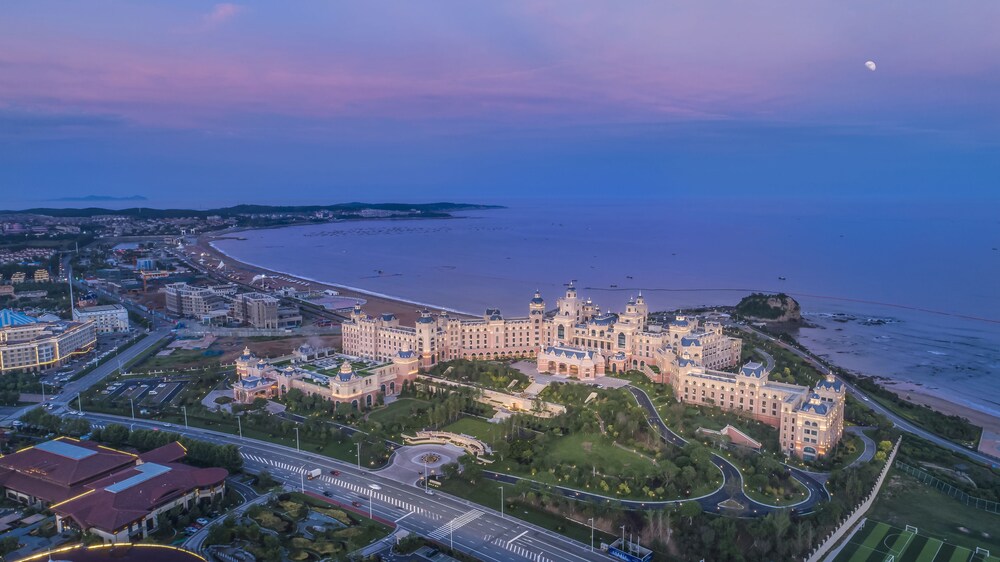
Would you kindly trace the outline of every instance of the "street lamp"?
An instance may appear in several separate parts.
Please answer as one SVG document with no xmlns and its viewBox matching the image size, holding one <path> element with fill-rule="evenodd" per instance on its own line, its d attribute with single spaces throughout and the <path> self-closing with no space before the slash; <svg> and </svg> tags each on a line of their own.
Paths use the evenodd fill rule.
<svg viewBox="0 0 1000 562">
<path fill-rule="evenodd" d="M 304 482 L 306 469 L 305 466 L 303 466 L 300 473 L 300 482 L 301 492 L 304 493 Z"/>
<path fill-rule="evenodd" d="M 83 412 L 82 407 L 82 394 L 78 393 L 78 409 L 81 413 Z"/>
<path fill-rule="evenodd" d="M 297 451 L 300 451 L 299 430 L 298 426 L 294 427 L 294 428 L 296 436 L 296 447 Z"/>
<path fill-rule="evenodd" d="M 357 450 L 357 466 L 359 470 L 361 468 L 360 457 L 361 448 L 361 444 L 359 441 L 357 444 L 356 442 Z"/>
<path fill-rule="evenodd" d="M 500 505 L 501 517 L 502 520 L 504 517 L 504 489 L 502 485 L 498 487 L 500 491 L 501 499 Z"/>
<path fill-rule="evenodd" d="M 188 428 L 188 419 L 187 415 L 186 406 L 182 406 L 182 410 L 184 415 L 184 420 L 185 428 Z"/>
<path fill-rule="evenodd" d="M 594 549 L 594 518 L 589 518 L 588 520 L 590 524 L 591 528 L 590 550 L 592 553 Z"/>
<path fill-rule="evenodd" d="M 135 421 L 134 398 L 130 398 L 131 414 L 132 420 Z"/>
<path fill-rule="evenodd" d="M 242 441 L 243 435 L 242 437 L 242 432 L 241 417 L 237 415 L 238 426 L 239 436 Z"/>
</svg>

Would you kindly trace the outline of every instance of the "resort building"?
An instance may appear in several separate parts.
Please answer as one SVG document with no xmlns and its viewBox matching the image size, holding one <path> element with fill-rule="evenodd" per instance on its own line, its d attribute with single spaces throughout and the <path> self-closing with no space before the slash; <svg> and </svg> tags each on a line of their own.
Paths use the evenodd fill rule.
<svg viewBox="0 0 1000 562">
<path fill-rule="evenodd" d="M 187 455 L 184 447 L 177 441 L 139 455 L 68 437 L 59 437 L 0 458 L 0 484 L 7 499 L 54 512 L 56 516 L 56 527 L 59 532 L 72 528 L 97 535 L 107 542 L 127 542 L 132 539 L 144 538 L 158 527 L 158 515 L 179 506 L 188 509 L 200 501 L 208 501 L 224 492 L 224 481 L 229 472 L 221 468 L 195 468 L 179 463 Z"/>
<path fill-rule="evenodd" d="M 180 443 L 175 442 L 141 455 L 135 464 L 84 486 L 85 492 L 49 508 L 56 514 L 56 529 L 60 532 L 69 529 L 77 529 L 100 537 L 104 542 L 123 543 L 146 538 L 159 528 L 159 515 L 178 507 L 185 511 L 200 503 L 207 503 L 224 493 L 228 471 L 222 468 L 196 468 L 177 462 L 187 454 Z"/>
<path fill-rule="evenodd" d="M 50 278 L 48 270 L 43 269 L 37 269 L 34 273 L 33 279 L 35 283 L 42 283 L 49 282 Z"/>
<path fill-rule="evenodd" d="M 404 381 L 413 382 L 419 370 L 417 355 L 411 351 L 398 351 L 390 361 L 380 364 L 366 364 L 352 361 L 350 357 L 328 357 L 310 364 L 300 360 L 291 365 L 278 367 L 263 359 L 257 358 L 247 347 L 236 361 L 237 381 L 233 384 L 234 400 L 247 404 L 258 398 L 270 398 L 282 396 L 292 389 L 298 389 L 307 394 L 321 396 L 337 405 L 344 403 L 356 408 L 369 407 L 376 403 L 380 392 L 383 396 L 394 395 L 401 390 Z M 296 356 L 303 358 L 316 356 L 315 350 L 306 345 L 296 351 Z M 326 366 L 319 368 L 319 362 Z"/>
<path fill-rule="evenodd" d="M 368 316 L 357 305 L 342 326 L 344 351 L 348 354 L 379 361 L 389 360 L 399 349 L 415 350 L 423 368 L 441 361 L 456 359 L 501 359 L 517 357 L 531 357 L 537 360 L 539 371 L 591 378 L 614 372 L 670 365 L 677 354 L 677 349 L 688 348 L 702 360 L 706 358 L 716 369 L 738 365 L 741 351 L 741 340 L 723 335 L 721 324 L 710 322 L 700 325 L 696 319 L 681 317 L 667 328 L 647 324 L 648 308 L 642 296 L 629 300 L 621 313 L 604 312 L 589 299 L 581 299 L 571 283 L 564 296 L 558 299 L 555 314 L 547 314 L 543 298 L 537 291 L 529 303 L 527 317 L 505 318 L 499 309 L 487 309 L 481 319 L 461 319 L 443 312 L 435 316 L 428 311 L 422 312 L 414 327 L 402 326 L 394 315 Z"/>
<path fill-rule="evenodd" d="M 16 371 L 42 370 L 60 366 L 74 357 L 91 351 L 96 343 L 96 328 L 92 321 L 74 322 L 61 321 L 45 322 L 9 309 L 0 310 L 0 373 Z"/>
<path fill-rule="evenodd" d="M 845 386 L 831 374 L 811 391 L 808 387 L 769 380 L 769 373 L 761 363 L 749 362 L 736 373 L 708 369 L 686 357 L 677 358 L 677 369 L 670 380 L 677 400 L 686 403 L 718 407 L 741 414 L 779 429 L 780 446 L 786 454 L 808 460 L 826 455 L 840 440 L 843 435 Z"/>
<path fill-rule="evenodd" d="M 130 328 L 128 309 L 119 304 L 106 305 L 91 306 L 73 309 L 73 319 L 78 322 L 89 321 L 93 323 L 98 334 L 117 333 L 127 332 Z"/>
</svg>

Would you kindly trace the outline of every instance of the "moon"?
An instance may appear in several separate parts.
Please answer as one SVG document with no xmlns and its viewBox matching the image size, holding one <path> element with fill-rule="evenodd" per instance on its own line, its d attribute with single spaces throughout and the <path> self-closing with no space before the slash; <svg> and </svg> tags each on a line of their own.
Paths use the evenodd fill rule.
<svg viewBox="0 0 1000 562">
<path fill-rule="evenodd" d="M 869 70 L 871 71 L 875 71 L 877 67 L 876 68 L 876 63 L 870 60 L 865 63 L 865 67 Z"/>
</svg>

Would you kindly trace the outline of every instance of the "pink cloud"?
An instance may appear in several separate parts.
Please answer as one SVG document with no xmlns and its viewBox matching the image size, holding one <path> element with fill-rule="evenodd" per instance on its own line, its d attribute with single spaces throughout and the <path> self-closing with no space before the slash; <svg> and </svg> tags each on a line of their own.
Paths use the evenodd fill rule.
<svg viewBox="0 0 1000 562">
<path fill-rule="evenodd" d="M 209 29 L 214 28 L 230 20 L 243 11 L 243 7 L 232 3 L 221 3 L 215 5 L 212 11 L 202 17 L 202 24 L 205 29 Z"/>
</svg>

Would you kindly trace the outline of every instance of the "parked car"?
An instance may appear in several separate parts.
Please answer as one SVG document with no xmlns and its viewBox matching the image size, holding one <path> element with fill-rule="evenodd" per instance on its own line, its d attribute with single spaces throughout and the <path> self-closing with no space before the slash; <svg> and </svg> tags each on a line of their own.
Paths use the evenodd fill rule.
<svg viewBox="0 0 1000 562">
<path fill-rule="evenodd" d="M 207 518 L 201 517 L 203 518 L 200 518 L 196 519 L 196 523 L 203 526 L 208 525 L 209 521 Z"/>
</svg>

